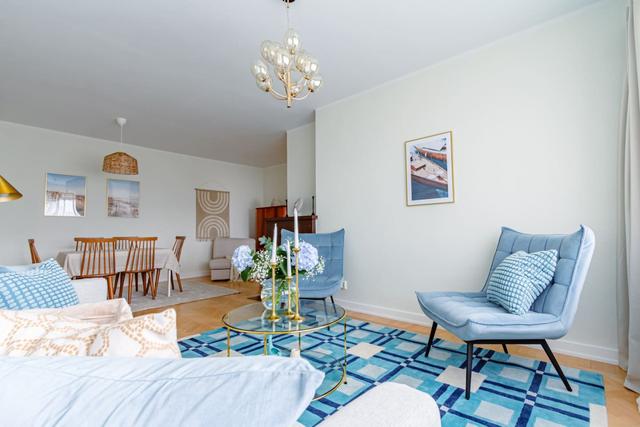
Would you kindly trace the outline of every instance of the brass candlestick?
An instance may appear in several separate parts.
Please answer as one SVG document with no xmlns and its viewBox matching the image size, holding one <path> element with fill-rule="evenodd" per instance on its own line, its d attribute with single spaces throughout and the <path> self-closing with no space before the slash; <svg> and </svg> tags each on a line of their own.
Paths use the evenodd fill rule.
<svg viewBox="0 0 640 427">
<path fill-rule="evenodd" d="M 271 262 L 272 272 L 272 304 L 271 315 L 267 319 L 273 322 L 280 320 L 280 317 L 276 313 L 276 269 L 277 263 Z"/>
<path fill-rule="evenodd" d="M 288 275 L 286 279 L 287 283 L 287 292 L 288 297 L 287 308 L 285 312 L 285 316 L 290 319 L 294 317 L 295 313 L 291 310 L 291 285 L 292 277 Z"/>
<path fill-rule="evenodd" d="M 300 306 L 299 289 L 299 256 L 300 248 L 293 247 L 293 249 L 295 256 L 295 271 L 296 293 L 296 307 L 295 314 L 291 319 L 298 322 L 304 321 L 304 317 L 300 316 L 299 311 Z"/>
</svg>

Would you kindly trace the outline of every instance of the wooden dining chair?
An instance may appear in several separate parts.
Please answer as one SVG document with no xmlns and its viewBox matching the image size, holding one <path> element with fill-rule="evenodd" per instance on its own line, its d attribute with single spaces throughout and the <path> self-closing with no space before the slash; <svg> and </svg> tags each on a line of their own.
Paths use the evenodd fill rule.
<svg viewBox="0 0 640 427">
<path fill-rule="evenodd" d="M 79 237 L 74 239 L 78 247 L 78 251 L 82 252 L 81 266 L 79 275 L 73 277 L 74 279 L 93 278 L 103 278 L 107 280 L 108 298 L 112 299 L 114 295 L 114 279 L 116 274 L 115 241 L 113 238 L 83 238 Z"/>
<path fill-rule="evenodd" d="M 31 260 L 33 264 L 40 263 L 41 259 L 36 248 L 34 239 L 28 239 L 28 243 L 30 252 Z"/>
<path fill-rule="evenodd" d="M 186 236 L 177 236 L 173 246 L 173 251 L 175 255 L 178 262 L 180 262 L 182 250 L 185 242 Z M 183 288 L 180 276 L 180 274 L 169 269 L 169 278 L 171 285 L 171 289 L 175 289 L 174 282 L 174 275 L 175 275 L 178 286 L 180 292 L 183 292 Z"/>
<path fill-rule="evenodd" d="M 97 239 L 100 237 L 74 237 L 75 250 L 76 252 L 80 252 L 81 250 L 81 242 L 86 240 L 89 239 Z"/>
<path fill-rule="evenodd" d="M 133 293 L 134 281 L 137 289 L 137 279 L 139 275 L 142 279 L 143 291 L 143 296 L 151 292 L 152 299 L 155 299 L 157 294 L 157 285 L 159 274 L 155 267 L 155 252 L 157 237 L 133 237 L 128 239 L 129 247 L 125 269 L 120 276 L 119 291 L 119 297 L 122 297 L 125 280 L 128 282 L 127 300 L 130 305 Z"/>
<path fill-rule="evenodd" d="M 135 238 L 137 236 L 127 236 L 125 237 L 120 236 L 116 237 L 112 237 L 116 240 L 116 250 L 129 250 L 131 239 Z"/>
</svg>

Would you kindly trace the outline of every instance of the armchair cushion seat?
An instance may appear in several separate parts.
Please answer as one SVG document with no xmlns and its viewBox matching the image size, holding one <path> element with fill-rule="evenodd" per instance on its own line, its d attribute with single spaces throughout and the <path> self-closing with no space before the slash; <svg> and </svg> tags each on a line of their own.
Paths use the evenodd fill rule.
<svg viewBox="0 0 640 427">
<path fill-rule="evenodd" d="M 211 270 L 218 269 L 230 269 L 231 267 L 231 260 L 227 258 L 215 258 L 210 261 L 209 265 Z"/>
<path fill-rule="evenodd" d="M 418 301 L 423 312 L 430 318 L 463 340 L 502 339 L 554 339 L 563 336 L 565 330 L 559 317 L 551 314 L 530 311 L 522 315 L 511 314 L 503 308 L 487 300 L 486 292 L 417 292 Z"/>
</svg>

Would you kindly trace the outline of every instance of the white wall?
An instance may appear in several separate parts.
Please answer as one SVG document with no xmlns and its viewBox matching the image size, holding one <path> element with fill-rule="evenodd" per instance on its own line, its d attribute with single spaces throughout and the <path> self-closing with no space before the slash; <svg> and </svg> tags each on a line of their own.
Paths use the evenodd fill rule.
<svg viewBox="0 0 640 427">
<path fill-rule="evenodd" d="M 263 199 L 263 169 L 187 156 L 128 145 L 123 149 L 139 161 L 140 175 L 133 177 L 106 174 L 101 171 L 103 156 L 120 149 L 117 143 L 0 121 L 0 173 L 25 196 L 17 201 L 0 204 L 0 223 L 3 229 L 0 244 L 0 264 L 21 264 L 29 261 L 27 238 L 35 238 L 41 257 L 54 257 L 58 250 L 71 247 L 74 236 L 150 235 L 159 237 L 159 246 L 170 248 L 176 235 L 187 235 L 182 262 L 185 276 L 208 274 L 208 263 L 211 253 L 211 242 L 195 242 L 195 188 L 226 190 L 231 192 L 230 210 L 231 234 L 234 238 L 252 235 L 255 228 L 255 208 Z M 87 209 L 85 218 L 44 217 L 45 172 L 87 176 Z M 129 219 L 106 217 L 106 181 L 108 177 L 141 181 L 141 213 L 139 219 Z"/>
<path fill-rule="evenodd" d="M 274 201 L 277 204 L 284 204 L 287 196 L 287 164 L 282 164 L 269 167 L 263 169 L 263 206 L 271 206 Z"/>
<path fill-rule="evenodd" d="M 339 297 L 351 308 L 412 321 L 426 321 L 417 306 L 414 290 L 477 290 L 482 288 L 502 224 L 530 233 L 565 233 L 575 231 L 581 222 L 594 228 L 597 239 L 597 247 L 574 326 L 564 341 L 556 344 L 556 349 L 610 361 L 616 358 L 615 254 L 616 250 L 616 157 L 625 45 L 625 2 L 615 1 L 601 3 L 403 78 L 316 111 L 316 160 L 319 231 L 347 228 L 345 270 L 350 288 Z M 449 130 L 453 130 L 456 196 L 455 204 L 405 207 L 403 141 Z"/>
<path fill-rule="evenodd" d="M 315 184 L 315 124 L 312 123 L 287 131 L 287 192 L 290 209 L 289 215 L 293 215 L 293 205 L 298 198 L 303 198 L 304 204 L 301 213 L 306 214 L 311 214 L 312 210 L 312 196 L 314 196 L 316 191 Z"/>
</svg>

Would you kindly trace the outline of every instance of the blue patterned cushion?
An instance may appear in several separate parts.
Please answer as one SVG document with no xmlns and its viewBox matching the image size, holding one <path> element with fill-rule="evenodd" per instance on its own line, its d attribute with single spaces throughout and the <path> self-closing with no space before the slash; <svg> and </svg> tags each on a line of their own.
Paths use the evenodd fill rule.
<svg viewBox="0 0 640 427">
<path fill-rule="evenodd" d="M 557 261 L 557 250 L 548 250 L 531 253 L 519 251 L 505 258 L 495 269 L 490 277 L 487 289 L 487 297 L 488 301 L 498 304 L 511 313 L 521 315 L 528 312 L 535 300 L 551 282 L 555 272 Z"/>
<path fill-rule="evenodd" d="M 40 308 L 59 308 L 79 304 L 78 298 L 69 277 L 56 261 L 52 259 L 27 269 L 15 270 L 5 267 L 0 275 L 0 309 L 18 310 Z"/>
</svg>

